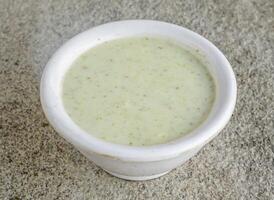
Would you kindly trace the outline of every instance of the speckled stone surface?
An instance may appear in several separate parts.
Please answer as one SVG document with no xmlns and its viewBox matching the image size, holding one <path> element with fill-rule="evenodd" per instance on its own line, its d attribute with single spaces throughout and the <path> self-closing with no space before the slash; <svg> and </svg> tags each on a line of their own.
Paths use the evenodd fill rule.
<svg viewBox="0 0 274 200">
<path fill-rule="evenodd" d="M 245 199 L 274 199 L 274 50 L 274 0 L 250 1 L 246 0 L 232 1 L 211 0 L 207 1 L 169 1 L 129 1 L 69 0 L 47 1 L 25 0 L 0 0 L 0 112 L 0 199 L 139 199 Z M 238 97 L 236 109 L 228 126 L 208 145 L 195 157 L 169 174 L 158 179 L 144 182 L 131 182 L 112 177 L 90 162 L 55 132 L 49 125 L 42 112 L 39 100 L 39 81 L 42 70 L 48 59 L 61 44 L 74 35 L 96 25 L 120 19 L 156 19 L 178 24 L 194 30 L 210 40 L 223 51 L 231 63 L 237 77 L 238 87 Z"/>
</svg>

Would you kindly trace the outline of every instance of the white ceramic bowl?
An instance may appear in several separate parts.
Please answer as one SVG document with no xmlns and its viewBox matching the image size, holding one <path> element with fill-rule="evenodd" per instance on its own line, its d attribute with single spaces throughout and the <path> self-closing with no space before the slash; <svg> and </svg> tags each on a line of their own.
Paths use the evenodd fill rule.
<svg viewBox="0 0 274 200">
<path fill-rule="evenodd" d="M 40 87 L 41 103 L 46 116 L 50 123 L 60 135 L 73 145 L 89 159 L 108 172 L 113 175 L 124 179 L 135 180 L 145 180 L 155 178 L 165 174 L 176 167 L 180 165 L 193 156 L 207 143 L 215 137 L 224 127 L 228 122 L 232 114 L 236 100 L 236 82 L 234 74 L 229 63 L 223 54 L 210 42 L 201 36 L 185 28 L 176 25 L 158 21 L 140 20 L 129 20 L 127 21 L 121 21 L 105 24 L 88 30 L 77 35 L 67 42 L 51 57 L 44 70 Z M 76 58 L 87 50 L 103 42 L 114 39 L 131 36 L 141 36 L 144 35 L 165 37 L 200 50 L 204 53 L 209 63 L 209 70 L 216 84 L 216 99 L 211 112 L 207 119 L 202 125 L 186 136 L 168 143 L 164 144 L 145 147 L 136 147 L 111 143 L 94 137 L 83 130 L 73 122 L 66 112 L 61 99 L 62 81 L 65 73 Z"/>
</svg>

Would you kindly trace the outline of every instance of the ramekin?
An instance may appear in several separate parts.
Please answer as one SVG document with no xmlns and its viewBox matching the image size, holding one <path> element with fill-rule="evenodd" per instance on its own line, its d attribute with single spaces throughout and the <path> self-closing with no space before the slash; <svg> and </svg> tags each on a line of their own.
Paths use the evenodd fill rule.
<svg viewBox="0 0 274 200">
<path fill-rule="evenodd" d="M 156 178 L 165 174 L 183 163 L 196 154 L 200 149 L 217 135 L 224 127 L 228 122 L 233 112 L 235 106 L 237 93 L 236 80 L 231 66 L 219 49 L 206 39 L 200 35 L 183 27 L 164 22 L 147 20 L 128 20 L 109 23 L 92 28 L 75 36 L 58 49 L 55 54 L 51 57 L 44 69 L 40 86 L 40 95 L 42 107 L 48 120 L 55 130 L 64 138 L 73 145 L 89 159 L 109 173 L 120 178 L 131 180 L 146 180 Z M 119 38 L 131 37 L 134 36 L 151 36 L 168 38 L 175 41 L 179 44 L 187 45 L 194 49 L 199 49 L 205 56 L 208 63 L 208 68 L 214 80 L 216 87 L 216 98 L 212 109 L 208 117 L 203 124 L 189 134 L 178 139 L 164 144 L 141 147 L 130 146 L 111 143 L 97 138 L 83 130 L 69 117 L 64 108 L 61 95 L 62 91 L 62 82 L 64 75 L 71 65 L 73 61 L 85 51 L 103 42 Z"/>
</svg>

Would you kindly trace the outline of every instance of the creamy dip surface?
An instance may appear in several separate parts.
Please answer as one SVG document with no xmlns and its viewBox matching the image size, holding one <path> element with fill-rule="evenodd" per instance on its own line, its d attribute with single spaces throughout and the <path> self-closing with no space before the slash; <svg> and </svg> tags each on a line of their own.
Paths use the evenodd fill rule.
<svg viewBox="0 0 274 200">
<path fill-rule="evenodd" d="M 146 37 L 118 39 L 106 42 L 92 48 L 77 58 L 64 76 L 62 96 L 65 109 L 74 122 L 84 130 L 94 136 L 113 143 L 140 146 L 152 145 L 165 143 L 186 135 L 199 126 L 207 117 L 212 107 L 215 97 L 215 88 L 214 83 L 204 63 L 194 51 L 190 51 L 166 39 Z"/>
</svg>

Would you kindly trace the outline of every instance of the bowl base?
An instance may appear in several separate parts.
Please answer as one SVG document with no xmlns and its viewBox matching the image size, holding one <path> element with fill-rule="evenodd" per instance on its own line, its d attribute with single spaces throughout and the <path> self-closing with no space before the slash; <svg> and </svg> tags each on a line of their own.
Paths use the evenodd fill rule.
<svg viewBox="0 0 274 200">
<path fill-rule="evenodd" d="M 136 181 L 141 181 L 154 179 L 164 175 L 170 172 L 172 170 L 167 171 L 163 173 L 153 175 L 149 176 L 131 176 L 119 174 L 112 172 L 109 171 L 104 169 L 106 172 L 116 177 L 127 180 Z"/>
</svg>

